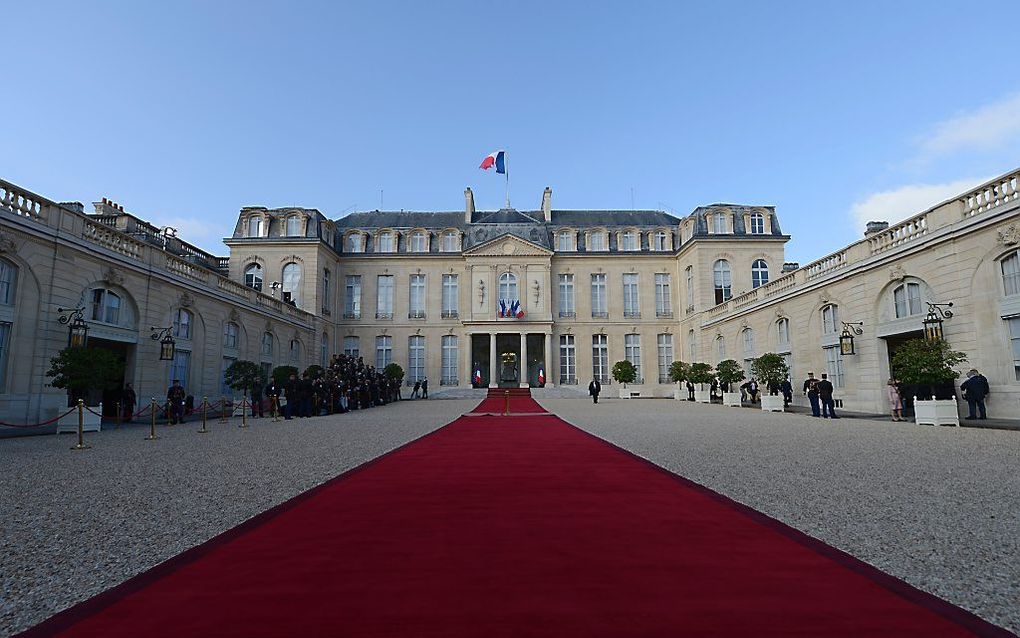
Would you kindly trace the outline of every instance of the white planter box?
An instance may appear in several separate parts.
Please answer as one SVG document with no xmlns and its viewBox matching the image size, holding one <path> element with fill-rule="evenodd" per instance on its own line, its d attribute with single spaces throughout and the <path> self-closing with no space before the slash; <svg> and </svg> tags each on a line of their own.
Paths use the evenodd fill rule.
<svg viewBox="0 0 1020 638">
<path fill-rule="evenodd" d="M 723 392 L 722 395 L 723 405 L 733 407 L 742 407 L 741 394 L 738 392 Z"/>
<path fill-rule="evenodd" d="M 958 408 L 956 399 L 950 400 L 920 400 L 914 397 L 915 424 L 942 425 L 952 425 L 960 427 Z"/>
<path fill-rule="evenodd" d="M 761 407 L 763 411 L 778 412 L 784 412 L 784 403 L 782 394 L 774 396 L 765 394 L 760 396 Z"/>
<path fill-rule="evenodd" d="M 83 431 L 90 431 L 97 432 L 101 431 L 101 417 L 96 414 L 102 414 L 102 404 L 95 406 L 87 406 L 84 412 L 83 427 Z M 57 423 L 57 433 L 77 432 L 78 424 L 78 411 L 76 405 L 74 410 L 62 418 Z M 97 413 L 93 414 L 89 408 Z M 60 411 L 62 412 L 68 408 L 64 408 Z"/>
<path fill-rule="evenodd" d="M 619 390 L 619 398 L 623 399 L 638 398 L 643 396 L 641 388 L 632 386 L 625 388 L 621 387 Z"/>
<path fill-rule="evenodd" d="M 675 383 L 673 390 L 673 396 L 674 400 L 685 401 L 687 400 L 689 395 L 686 389 L 683 385 L 679 383 Z"/>
<path fill-rule="evenodd" d="M 700 390 L 696 389 L 694 393 L 695 401 L 701 403 L 711 403 L 711 391 L 707 389 L 705 390 Z"/>
</svg>

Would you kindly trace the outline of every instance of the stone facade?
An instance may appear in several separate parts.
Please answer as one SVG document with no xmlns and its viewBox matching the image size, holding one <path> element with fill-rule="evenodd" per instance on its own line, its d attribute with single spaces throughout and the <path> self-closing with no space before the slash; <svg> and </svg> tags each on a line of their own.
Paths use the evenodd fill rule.
<svg viewBox="0 0 1020 638">
<path fill-rule="evenodd" d="M 594 375 L 609 383 L 612 363 L 626 358 L 641 365 L 637 390 L 648 396 L 672 396 L 665 371 L 671 361 L 745 361 L 770 350 L 787 355 L 797 386 L 808 370 L 837 377 L 837 397 L 846 409 L 883 413 L 890 352 L 904 340 L 918 335 L 930 302 L 953 303 L 954 316 L 944 323 L 945 337 L 992 382 L 991 416 L 1013 417 L 1020 406 L 1020 258 L 1011 262 L 1020 241 L 1017 173 L 1012 173 L 894 226 L 873 225 L 864 239 L 803 267 L 784 262 L 785 236 L 773 207 L 722 204 L 700 207 L 682 219 L 659 211 L 574 211 L 553 209 L 548 188 L 537 211 L 476 211 L 470 189 L 465 191 L 465 210 L 446 212 L 361 212 L 333 221 L 313 209 L 244 207 L 229 239 L 230 259 L 211 256 L 155 229 L 108 202 L 96 203 L 96 214 L 84 215 L 79 205 L 56 204 L 0 181 L 0 259 L 15 270 L 14 303 L 0 304 L 0 325 L 10 325 L 4 352 L 0 420 L 28 421 L 54 412 L 64 395 L 45 386 L 46 363 L 66 342 L 66 328 L 58 323 L 55 308 L 90 304 L 98 287 L 122 295 L 131 321 L 119 326 L 93 319 L 91 336 L 124 353 L 139 396 L 161 395 L 169 375 L 147 328 L 172 325 L 181 308 L 193 313 L 193 331 L 178 344 L 192 355 L 187 384 L 194 395 L 220 395 L 222 365 L 233 357 L 275 365 L 320 363 L 333 352 L 355 352 L 372 364 L 400 363 L 409 382 L 427 377 L 434 391 L 446 386 L 568 385 L 581 392 Z M 838 341 L 844 322 L 864 322 L 853 356 L 839 356 Z M 228 323 L 237 326 L 236 347 L 228 347 Z M 270 339 L 269 354 L 263 355 L 263 339 Z"/>
</svg>

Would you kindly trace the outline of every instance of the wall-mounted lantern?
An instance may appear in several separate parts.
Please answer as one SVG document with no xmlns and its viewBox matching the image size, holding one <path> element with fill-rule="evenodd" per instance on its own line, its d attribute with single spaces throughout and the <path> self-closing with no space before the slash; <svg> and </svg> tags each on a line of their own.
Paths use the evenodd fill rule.
<svg viewBox="0 0 1020 638">
<path fill-rule="evenodd" d="M 863 333 L 863 322 L 847 322 L 843 321 L 843 330 L 839 338 L 840 348 L 841 355 L 855 355 L 854 335 L 861 336 Z"/>
</svg>

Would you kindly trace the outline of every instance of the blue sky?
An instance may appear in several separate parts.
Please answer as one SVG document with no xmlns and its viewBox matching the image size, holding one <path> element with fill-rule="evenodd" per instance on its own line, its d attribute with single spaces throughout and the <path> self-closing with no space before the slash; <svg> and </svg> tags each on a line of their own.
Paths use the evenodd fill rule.
<svg viewBox="0 0 1020 638">
<path fill-rule="evenodd" d="M 183 237 L 219 254 L 227 254 L 219 238 L 231 232 L 240 206 L 313 206 L 332 217 L 359 209 L 461 210 L 464 186 L 472 186 L 480 209 L 502 205 L 503 180 L 476 167 L 485 154 L 502 147 L 508 151 L 514 207 L 536 209 L 544 186 L 551 186 L 556 208 L 631 208 L 659 208 L 685 215 L 696 206 L 720 201 L 776 205 L 784 230 L 793 235 L 786 258 L 808 262 L 857 239 L 867 218 L 900 219 L 1020 164 L 1020 88 L 1015 71 L 1015 47 L 999 26 L 1016 18 L 1016 3 L 934 2 L 635 2 L 599 3 L 504 2 L 55 3 L 0 0 L 3 28 L 0 176 L 52 199 L 91 202 L 107 196 L 143 218 L 180 227 Z"/>
</svg>

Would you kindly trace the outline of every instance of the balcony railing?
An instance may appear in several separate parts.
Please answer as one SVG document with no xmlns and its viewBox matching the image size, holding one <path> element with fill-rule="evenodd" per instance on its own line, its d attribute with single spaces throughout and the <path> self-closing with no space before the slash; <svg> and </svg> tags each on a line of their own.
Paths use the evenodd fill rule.
<svg viewBox="0 0 1020 638">
<path fill-rule="evenodd" d="M 669 384 L 673 382 L 669 376 L 665 376 L 660 375 L 659 378 L 658 383 L 661 384 Z"/>
<path fill-rule="evenodd" d="M 577 314 L 573 311 L 560 311 L 557 315 L 561 318 L 575 318 Z"/>
<path fill-rule="evenodd" d="M 577 385 L 578 383 L 576 376 L 569 376 L 567 377 L 560 377 L 559 384 L 562 385 Z"/>
<path fill-rule="evenodd" d="M 656 310 L 656 318 L 672 318 L 674 313 L 670 310 Z"/>
<path fill-rule="evenodd" d="M 423 311 L 413 311 L 408 313 L 408 319 L 425 319 L 427 314 Z"/>
<path fill-rule="evenodd" d="M 455 319 L 459 318 L 459 312 L 456 310 L 443 310 L 441 313 L 441 318 L 446 319 Z"/>
<path fill-rule="evenodd" d="M 625 310 L 623 314 L 624 318 L 640 318 L 641 314 L 640 311 L 634 310 Z"/>
<path fill-rule="evenodd" d="M 592 318 L 606 318 L 610 317 L 608 312 L 603 312 L 593 311 L 592 314 Z"/>
<path fill-rule="evenodd" d="M 393 320 L 393 312 L 377 312 L 374 317 L 378 320 Z"/>
<path fill-rule="evenodd" d="M 360 311 L 353 312 L 345 311 L 342 318 L 345 319 L 349 319 L 356 320 L 361 319 L 361 315 Z M 381 318 L 377 313 L 376 318 Z"/>
</svg>

